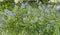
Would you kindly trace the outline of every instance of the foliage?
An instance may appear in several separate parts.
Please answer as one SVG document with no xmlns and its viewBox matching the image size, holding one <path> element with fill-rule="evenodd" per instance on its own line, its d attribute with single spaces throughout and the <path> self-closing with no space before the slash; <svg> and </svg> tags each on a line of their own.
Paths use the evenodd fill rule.
<svg viewBox="0 0 60 35">
<path fill-rule="evenodd" d="M 32 6 L 34 5 L 31 6 L 30 4 L 26 3 L 22 3 L 18 5 L 17 5 L 12 2 L 11 3 L 7 2 L 6 4 L 6 2 L 2 3 L 1 1 L 0 5 L 1 3 L 0 8 L 0 35 L 60 35 L 60 10 L 56 10 L 56 7 L 55 9 L 53 5 L 47 5 L 39 3 L 38 6 Z"/>
</svg>

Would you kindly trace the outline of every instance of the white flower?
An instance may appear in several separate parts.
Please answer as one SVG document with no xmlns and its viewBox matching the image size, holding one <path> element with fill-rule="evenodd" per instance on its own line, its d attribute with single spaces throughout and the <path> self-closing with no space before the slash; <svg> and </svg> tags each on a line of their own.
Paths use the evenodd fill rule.
<svg viewBox="0 0 60 35">
<path fill-rule="evenodd" d="M 60 10 L 60 4 L 59 7 L 58 5 L 56 9 L 59 10 Z"/>
<path fill-rule="evenodd" d="M 3 2 L 5 0 L 0 0 L 0 2 Z"/>
<path fill-rule="evenodd" d="M 59 1 L 57 0 L 50 0 L 50 2 L 58 3 L 57 2 Z"/>
<path fill-rule="evenodd" d="M 57 1 L 60 2 L 60 0 Z"/>
<path fill-rule="evenodd" d="M 58 6 L 54 6 L 54 11 L 57 12 L 55 11 L 60 11 L 60 5 Z"/>
<path fill-rule="evenodd" d="M 17 4 L 20 0 L 15 0 L 13 1 Z"/>
</svg>

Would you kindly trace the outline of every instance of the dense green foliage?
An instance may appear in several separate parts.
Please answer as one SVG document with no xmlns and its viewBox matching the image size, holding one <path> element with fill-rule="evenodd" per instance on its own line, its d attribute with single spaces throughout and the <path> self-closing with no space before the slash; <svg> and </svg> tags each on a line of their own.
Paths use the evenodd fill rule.
<svg viewBox="0 0 60 35">
<path fill-rule="evenodd" d="M 60 10 L 55 8 L 53 5 L 51 7 L 49 4 L 47 5 L 40 3 L 39 4 L 35 6 L 36 5 L 31 5 L 27 3 L 23 3 L 13 4 L 15 3 L 8 1 L 10 2 L 7 1 L 5 2 L 0 2 L 0 35 L 60 35 Z M 34 4 L 34 3 L 33 2 L 33 4 Z"/>
</svg>

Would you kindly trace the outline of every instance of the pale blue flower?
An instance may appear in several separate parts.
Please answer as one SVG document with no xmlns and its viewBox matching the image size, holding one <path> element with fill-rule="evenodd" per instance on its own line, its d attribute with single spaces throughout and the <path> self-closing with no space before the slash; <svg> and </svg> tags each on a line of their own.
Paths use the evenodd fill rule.
<svg viewBox="0 0 60 35">
<path fill-rule="evenodd" d="M 23 14 L 24 17 L 28 16 L 26 15 L 28 14 Z"/>
<path fill-rule="evenodd" d="M 31 23 L 35 23 L 35 21 L 33 20 L 31 20 Z"/>
<path fill-rule="evenodd" d="M 54 6 L 54 10 L 55 12 L 60 11 L 60 6 Z"/>
<path fill-rule="evenodd" d="M 23 2 L 21 5 L 21 8 L 25 8 L 26 6 Z"/>
<path fill-rule="evenodd" d="M 33 29 L 33 27 L 31 26 L 28 28 Z"/>
<path fill-rule="evenodd" d="M 35 16 L 38 14 L 34 13 L 32 14 Z"/>
<path fill-rule="evenodd" d="M 28 3 L 28 2 L 26 2 L 25 4 L 27 7 Z"/>
<path fill-rule="evenodd" d="M 4 18 L 2 17 L 1 16 L 0 21 L 4 21 Z"/>
<path fill-rule="evenodd" d="M 27 18 L 23 18 L 23 19 L 24 24 L 27 20 Z"/>
<path fill-rule="evenodd" d="M 15 4 L 14 9 L 17 9 L 19 7 L 16 5 Z"/>
<path fill-rule="evenodd" d="M 28 14 L 31 14 L 30 10 L 29 12 L 28 10 Z"/>
<path fill-rule="evenodd" d="M 46 4 L 45 3 L 44 5 L 41 6 L 45 9 L 47 8 Z"/>
<path fill-rule="evenodd" d="M 50 20 L 50 23 L 54 23 L 56 21 L 54 20 Z"/>
<path fill-rule="evenodd" d="M 13 13 L 7 9 L 4 10 L 4 11 L 7 15 L 11 16 L 15 16 L 17 14 Z"/>
<path fill-rule="evenodd" d="M 45 9 L 46 14 L 47 12 L 48 17 L 50 17 L 50 11 L 47 9 Z"/>
<path fill-rule="evenodd" d="M 57 27 L 55 24 L 54 26 L 55 30 Z"/>
<path fill-rule="evenodd" d="M 46 30 L 49 30 L 50 28 L 50 24 L 47 24 Z"/>
<path fill-rule="evenodd" d="M 29 32 L 24 32 L 24 35 L 27 35 L 28 33 Z"/>
<path fill-rule="evenodd" d="M 56 15 L 57 9 L 56 11 L 56 6 L 53 7 L 54 11 L 54 15 L 56 19 Z"/>
<path fill-rule="evenodd" d="M 42 26 L 43 24 L 44 23 L 40 22 L 39 25 Z"/>
<path fill-rule="evenodd" d="M 43 32 L 41 31 L 43 30 L 39 30 L 39 33 Z"/>
<path fill-rule="evenodd" d="M 10 10 L 7 9 L 5 9 L 4 12 L 6 13 Z"/>
<path fill-rule="evenodd" d="M 38 9 L 41 9 L 43 7 L 39 6 L 38 5 Z"/>
<path fill-rule="evenodd" d="M 59 12 L 60 10 L 60 6 L 57 6 L 56 10 L 57 9 Z"/>
<path fill-rule="evenodd" d="M 49 5 L 46 7 L 51 8 L 52 8 L 53 5 Z"/>
<path fill-rule="evenodd" d="M 41 13 L 41 18 L 45 17 L 44 16 L 44 13 Z"/>
<path fill-rule="evenodd" d="M 43 2 L 39 2 L 38 6 L 39 4 L 41 7 L 42 3 Z"/>
<path fill-rule="evenodd" d="M 53 7 L 54 11 L 56 11 L 56 6 Z"/>
</svg>

